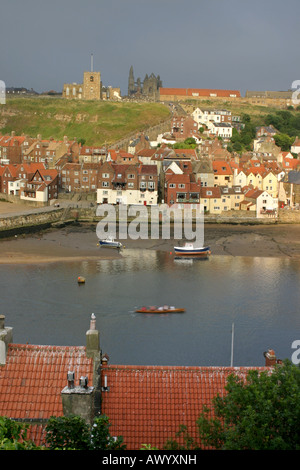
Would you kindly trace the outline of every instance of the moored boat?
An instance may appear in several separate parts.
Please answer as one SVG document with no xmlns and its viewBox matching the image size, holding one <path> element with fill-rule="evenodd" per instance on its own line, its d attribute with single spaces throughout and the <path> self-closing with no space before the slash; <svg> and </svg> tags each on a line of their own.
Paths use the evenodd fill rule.
<svg viewBox="0 0 300 470">
<path fill-rule="evenodd" d="M 191 243 L 186 243 L 184 246 L 180 247 L 174 247 L 174 251 L 176 256 L 207 256 L 211 254 L 210 248 L 209 246 L 203 247 L 196 247 Z"/>
<path fill-rule="evenodd" d="M 113 238 L 109 237 L 108 238 L 100 240 L 99 241 L 99 245 L 105 247 L 118 248 L 122 248 L 122 243 L 118 241 L 115 241 Z"/>
<path fill-rule="evenodd" d="M 185 309 L 183 308 L 177 308 L 173 306 L 169 306 L 165 305 L 160 307 L 154 306 L 146 307 L 142 307 L 136 310 L 137 313 L 181 313 L 185 312 Z"/>
</svg>

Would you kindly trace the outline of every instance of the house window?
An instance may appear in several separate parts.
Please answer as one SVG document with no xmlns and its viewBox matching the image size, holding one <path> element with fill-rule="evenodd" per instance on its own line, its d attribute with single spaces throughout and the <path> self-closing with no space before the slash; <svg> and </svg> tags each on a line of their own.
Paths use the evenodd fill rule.
<svg viewBox="0 0 300 470">
<path fill-rule="evenodd" d="M 109 174 L 105 173 L 103 173 L 102 176 L 104 178 L 109 178 Z"/>
<path fill-rule="evenodd" d="M 109 182 L 102 182 L 102 187 L 109 187 Z"/>
<path fill-rule="evenodd" d="M 133 174 L 129 174 L 128 177 L 128 179 L 134 179 L 135 177 L 135 175 Z"/>
<path fill-rule="evenodd" d="M 179 184 L 178 187 L 181 188 L 185 188 L 185 184 Z"/>
<path fill-rule="evenodd" d="M 171 183 L 169 184 L 169 188 L 174 188 L 177 186 L 175 184 Z"/>
</svg>

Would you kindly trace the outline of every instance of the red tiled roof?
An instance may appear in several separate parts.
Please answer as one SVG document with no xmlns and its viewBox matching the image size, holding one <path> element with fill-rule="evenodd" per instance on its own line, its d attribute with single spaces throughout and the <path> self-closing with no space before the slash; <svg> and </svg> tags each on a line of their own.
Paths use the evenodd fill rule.
<svg viewBox="0 0 300 470">
<path fill-rule="evenodd" d="M 188 174 L 180 174 L 170 173 L 166 175 L 166 179 L 165 177 L 167 183 L 180 183 L 189 184 L 190 182 L 190 175 Z"/>
<path fill-rule="evenodd" d="M 221 175 L 232 175 L 233 173 L 231 168 L 229 164 L 226 162 L 222 160 L 220 161 L 217 160 L 212 162 L 213 169 L 216 174 Z"/>
<path fill-rule="evenodd" d="M 261 190 L 260 190 L 256 188 L 252 188 L 254 189 L 251 189 L 245 193 L 245 198 L 256 199 L 265 191 Z"/>
<path fill-rule="evenodd" d="M 201 198 L 220 198 L 221 196 L 221 192 L 220 187 L 216 186 L 217 187 L 201 187 L 200 192 Z"/>
<path fill-rule="evenodd" d="M 196 95 L 201 96 L 206 96 L 208 97 L 212 95 L 216 95 L 218 97 L 229 97 L 232 95 L 236 95 L 236 97 L 240 97 L 240 91 L 236 90 L 231 90 L 209 89 L 204 89 L 184 88 L 160 88 L 160 95 L 170 95 L 187 96 L 187 97 Z"/>
<path fill-rule="evenodd" d="M 177 440 L 176 434 L 179 430 L 181 425 L 186 425 L 190 435 L 197 441 L 198 435 L 196 421 L 204 405 L 210 406 L 212 398 L 218 393 L 224 396 L 224 389 L 228 375 L 233 372 L 245 378 L 250 368 L 244 367 L 233 368 L 227 367 L 185 367 L 108 365 L 103 367 L 102 382 L 106 376 L 108 391 L 102 393 L 102 413 L 108 416 L 111 424 L 110 430 L 111 436 L 122 436 L 128 450 L 139 450 L 142 444 L 149 444 L 162 449 L 168 439 L 173 438 Z"/>
<path fill-rule="evenodd" d="M 5 365 L 0 366 L 0 415 L 9 417 L 13 419 L 48 419 L 51 415 L 59 416 L 63 415 L 62 403 L 60 393 L 67 384 L 67 373 L 71 370 L 75 372 L 75 377 L 88 376 L 89 382 L 93 381 L 93 374 L 92 359 L 86 358 L 85 347 L 65 346 L 43 346 L 16 344 L 9 344 Z"/>
</svg>

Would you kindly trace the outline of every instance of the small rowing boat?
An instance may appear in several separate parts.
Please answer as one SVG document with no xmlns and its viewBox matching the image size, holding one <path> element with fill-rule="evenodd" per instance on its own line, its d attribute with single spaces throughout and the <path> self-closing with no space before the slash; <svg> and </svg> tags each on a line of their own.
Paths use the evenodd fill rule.
<svg viewBox="0 0 300 470">
<path fill-rule="evenodd" d="M 174 247 L 174 251 L 176 256 L 207 256 L 211 254 L 210 247 L 196 247 L 191 243 L 187 243 L 182 247 Z"/>
<path fill-rule="evenodd" d="M 143 307 L 139 309 L 136 310 L 137 313 L 180 313 L 185 312 L 185 309 L 181 308 L 177 308 L 173 306 L 168 306 L 164 305 L 166 306 L 156 307 L 158 306 Z"/>
<path fill-rule="evenodd" d="M 108 238 L 100 240 L 99 241 L 99 245 L 105 247 L 118 248 L 122 248 L 122 243 L 114 240 L 113 238 L 109 237 Z"/>
</svg>

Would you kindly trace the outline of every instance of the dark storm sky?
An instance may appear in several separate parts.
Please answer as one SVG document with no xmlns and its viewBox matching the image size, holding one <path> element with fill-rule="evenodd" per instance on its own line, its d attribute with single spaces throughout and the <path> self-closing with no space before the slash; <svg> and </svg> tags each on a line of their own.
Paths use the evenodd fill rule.
<svg viewBox="0 0 300 470">
<path fill-rule="evenodd" d="M 243 95 L 246 90 L 289 90 L 293 81 L 300 80 L 299 24 L 300 0 L 261 0 L 184 0 L 84 0 L 1 0 L 0 11 L 0 79 L 8 86 L 32 88 L 39 92 L 51 90 L 61 91 L 65 82 L 82 83 L 83 71 L 90 69 L 90 55 L 94 53 L 94 70 L 100 71 L 103 84 L 121 88 L 123 96 L 127 93 L 129 69 L 133 65 L 135 78 L 153 74 L 160 76 L 165 87 L 219 88 L 238 89 Z"/>
</svg>

